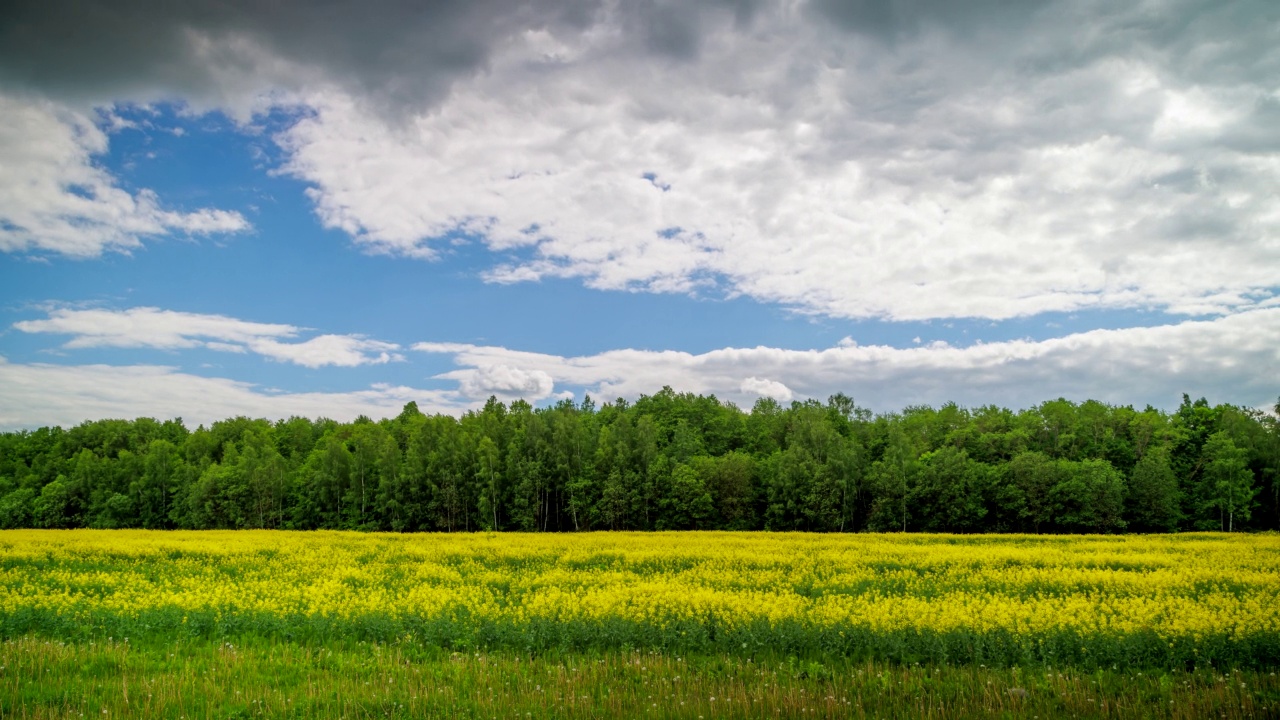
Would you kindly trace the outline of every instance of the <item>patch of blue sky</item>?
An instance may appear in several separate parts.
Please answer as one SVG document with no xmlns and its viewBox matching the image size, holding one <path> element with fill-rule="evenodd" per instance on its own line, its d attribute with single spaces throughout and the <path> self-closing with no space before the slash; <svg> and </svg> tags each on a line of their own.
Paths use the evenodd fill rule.
<svg viewBox="0 0 1280 720">
<path fill-rule="evenodd" d="M 303 182 L 279 172 L 284 158 L 271 137 L 294 118 L 283 113 L 260 119 L 247 129 L 218 114 L 191 116 L 171 106 L 152 109 L 126 108 L 120 113 L 136 127 L 115 131 L 101 163 L 127 190 L 153 189 L 166 208 L 189 211 L 207 207 L 238 211 L 254 226 L 249 232 L 205 238 L 143 238 L 144 247 L 88 261 L 51 257 L 40 263 L 15 255 L 0 256 L 0 318 L 7 329 L 0 337 L 0 352 L 12 361 L 174 365 L 194 374 L 239 378 L 292 391 L 352 390 L 377 382 L 418 387 L 449 387 L 427 378 L 453 368 L 448 356 L 413 353 L 408 347 L 418 341 L 471 343 L 565 356 L 587 355 L 623 348 L 701 352 L 727 347 L 826 348 L 848 337 L 860 344 L 909 347 L 941 340 L 957 346 L 1021 338 L 1040 340 L 1098 328 L 1169 324 L 1187 319 L 1155 311 L 1120 310 L 1046 314 L 998 322 L 970 319 L 899 322 L 813 316 L 741 296 L 729 298 L 715 278 L 694 295 L 590 290 L 579 279 L 565 278 L 502 285 L 484 282 L 484 271 L 521 257 L 491 251 L 477 238 L 458 235 L 431 240 L 441 254 L 435 262 L 363 253 L 346 233 L 321 227 Z M 55 351 L 66 339 L 13 331 L 12 322 L 43 316 L 39 303 L 85 303 L 115 309 L 144 306 L 310 328 L 299 340 L 318 334 L 356 334 L 401 345 L 408 361 L 359 367 L 310 369 L 257 356 L 201 349 L 170 351 L 113 348 Z"/>
</svg>

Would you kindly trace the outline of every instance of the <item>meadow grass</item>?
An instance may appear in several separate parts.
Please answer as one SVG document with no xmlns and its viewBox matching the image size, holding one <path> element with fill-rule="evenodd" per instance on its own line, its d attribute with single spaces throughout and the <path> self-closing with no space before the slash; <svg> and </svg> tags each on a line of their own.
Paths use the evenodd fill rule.
<svg viewBox="0 0 1280 720">
<path fill-rule="evenodd" d="M 1280 716 L 1280 682 L 1271 671 L 1145 671 L 1103 669 L 912 666 L 875 662 L 754 661 L 732 656 L 692 656 L 618 651 L 527 657 L 509 652 L 453 653 L 419 647 L 365 643 L 312 645 L 254 639 L 242 644 L 202 640 L 141 644 L 117 640 L 69 643 L 25 636 L 0 643 L 0 716 L 8 718 L 126 717 L 131 718 L 589 718 L 612 717 L 681 718 L 766 718 L 770 717 L 911 718 L 1017 717 L 1022 718 L 1263 718 Z"/>
</svg>

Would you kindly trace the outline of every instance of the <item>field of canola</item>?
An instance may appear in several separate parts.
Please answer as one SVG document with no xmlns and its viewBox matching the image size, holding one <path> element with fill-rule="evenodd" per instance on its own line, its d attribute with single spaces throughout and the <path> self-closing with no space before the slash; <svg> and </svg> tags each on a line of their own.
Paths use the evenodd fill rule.
<svg viewBox="0 0 1280 720">
<path fill-rule="evenodd" d="M 1209 665 L 1274 669 L 1280 660 L 1280 535 L 1055 536 L 833 535 L 750 533 L 662 533 L 411 535 L 310 532 L 23 531 L 0 531 L 0 634 L 7 639 L 31 635 L 69 640 L 104 638 L 154 639 L 260 637 L 295 641 L 412 642 L 458 650 L 570 651 L 631 650 L 725 653 L 739 657 L 833 657 L 913 663 L 1177 668 Z"/>
</svg>

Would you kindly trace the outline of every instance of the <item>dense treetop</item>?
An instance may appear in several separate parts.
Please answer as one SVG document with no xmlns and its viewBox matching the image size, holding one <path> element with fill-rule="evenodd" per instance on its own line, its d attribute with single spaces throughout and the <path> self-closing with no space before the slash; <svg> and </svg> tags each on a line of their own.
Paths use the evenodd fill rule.
<svg viewBox="0 0 1280 720">
<path fill-rule="evenodd" d="M 631 403 L 560 402 L 547 408 L 495 400 L 461 417 L 423 415 L 412 402 L 394 419 L 344 423 L 295 417 L 277 422 L 239 417 L 190 430 L 179 420 L 107 420 L 0 435 L 0 527 L 329 528 L 403 531 L 665 529 L 757 529 L 822 531 L 1087 532 L 1279 529 L 1280 521 L 1280 422 L 1263 412 L 1187 398 L 1175 412 L 1058 399 L 1018 412 L 999 407 L 909 407 L 900 412 L 874 415 L 843 394 L 784 406 L 763 398 L 748 413 L 717 398 L 664 390 Z"/>
</svg>

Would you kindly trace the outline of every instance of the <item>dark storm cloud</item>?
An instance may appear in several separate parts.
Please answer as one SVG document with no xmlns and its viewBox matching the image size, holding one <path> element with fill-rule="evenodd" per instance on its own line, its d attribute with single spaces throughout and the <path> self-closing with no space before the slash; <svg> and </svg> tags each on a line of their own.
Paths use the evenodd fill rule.
<svg viewBox="0 0 1280 720">
<path fill-rule="evenodd" d="M 185 97 L 218 102 L 238 93 L 297 88 L 315 81 L 333 82 L 385 105 L 424 107 L 437 102 L 453 81 L 483 69 L 494 48 L 520 31 L 541 30 L 568 39 L 598 24 L 608 12 L 608 4 L 595 0 L 542 0 L 533 3 L 502 0 L 323 2 L 304 0 L 195 0 L 183 3 L 164 0 L 20 0 L 8 4 L 0 18 L 0 83 L 68 101 L 95 104 L 127 98 Z M 728 15 L 738 29 L 749 26 L 760 0 L 710 0 L 706 2 L 626 2 L 616 10 L 623 35 L 617 50 L 636 48 L 649 54 L 684 60 L 696 58 L 705 21 L 712 15 Z"/>
<path fill-rule="evenodd" d="M 700 41 L 700 8 L 695 4 L 662 4 L 654 2 L 638 2 L 627 6 L 633 24 L 638 27 L 645 46 L 650 50 L 660 55 L 687 60 L 697 57 Z"/>
<path fill-rule="evenodd" d="M 763 0 L 710 0 L 706 2 L 637 0 L 621 3 L 622 26 L 639 39 L 644 49 L 659 56 L 679 60 L 697 59 L 703 35 L 715 16 L 724 13 L 732 17 L 732 26 L 738 30 L 747 30 L 764 4 Z"/>
<path fill-rule="evenodd" d="M 1042 7 L 1049 4 L 1050 0 L 970 0 L 966 2 L 956 2 L 952 0 L 813 0 L 807 8 L 815 18 L 833 23 L 844 30 L 888 40 L 936 27 L 966 33 L 985 28 L 1010 28 L 1025 24 Z"/>
<path fill-rule="evenodd" d="M 0 21 L 0 80 L 65 99 L 104 103 L 134 95 L 217 96 L 226 91 L 227 75 L 251 87 L 255 77 L 264 85 L 307 81 L 311 73 L 392 102 L 431 102 L 458 77 L 483 66 L 493 44 L 519 30 L 534 29 L 573 33 L 592 24 L 599 5 L 591 0 L 555 0 L 551 2 L 521 3 L 467 0 L 463 2 L 314 2 L 299 0 L 199 0 L 175 2 L 164 0 L 91 1 L 61 0 L 21 1 L 9 4 Z M 302 71 L 276 66 L 273 60 L 284 60 Z"/>
<path fill-rule="evenodd" d="M 756 21 L 763 15 L 788 12 L 763 0 L 627 1 L 615 4 L 597 0 L 459 0 L 424 2 L 381 0 L 366 2 L 290 0 L 15 0 L 0 13 L 0 82 L 62 99 L 94 103 L 134 97 L 207 97 L 216 102 L 229 94 L 299 87 L 322 79 L 387 104 L 431 105 L 458 79 L 484 68 L 495 47 L 524 30 L 544 30 L 569 40 L 604 22 L 620 30 L 613 50 L 684 60 L 696 59 L 707 32 L 770 30 Z M 1041 0 L 811 0 L 799 13 L 812 24 L 865 39 L 896 42 L 933 30 L 982 45 L 978 54 L 1019 64 L 1004 71 L 1027 76 L 1049 75 L 1106 56 L 1145 53 L 1190 82 L 1256 82 L 1280 73 L 1280 53 L 1274 50 L 1280 5 L 1272 0 L 1246 0 L 1230 3 L 1184 0 L 1142 5 Z M 897 67 L 902 94 L 885 119 L 946 89 L 930 84 L 913 89 L 911 67 Z M 974 78 L 991 71 L 990 67 L 973 67 Z"/>
</svg>

